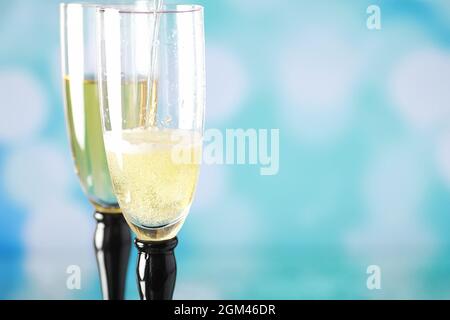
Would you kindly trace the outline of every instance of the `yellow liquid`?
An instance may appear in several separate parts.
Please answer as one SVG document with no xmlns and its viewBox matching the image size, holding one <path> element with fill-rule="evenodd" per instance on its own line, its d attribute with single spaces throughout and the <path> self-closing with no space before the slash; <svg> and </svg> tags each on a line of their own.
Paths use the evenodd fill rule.
<svg viewBox="0 0 450 320">
<path fill-rule="evenodd" d="M 96 81 L 84 80 L 74 84 L 67 76 L 64 80 L 65 84 L 66 102 L 66 112 L 71 145 L 76 171 L 79 177 L 82 186 L 89 199 L 99 211 L 112 213 L 119 212 L 117 201 L 113 191 L 105 153 L 101 123 L 97 85 Z"/>
<path fill-rule="evenodd" d="M 189 211 L 194 195 L 199 175 L 199 165 L 202 149 L 201 136 L 192 132 L 177 130 L 141 129 L 133 129 L 115 133 L 108 133 L 105 137 L 105 142 L 108 162 L 116 196 L 127 220 L 139 239 L 146 241 L 161 241 L 173 238 L 180 230 Z"/>
<path fill-rule="evenodd" d="M 78 81 L 65 77 L 66 111 L 69 134 L 76 171 L 82 186 L 90 201 L 98 211 L 105 213 L 119 213 L 120 209 L 114 193 L 106 159 L 99 103 L 98 86 L 96 81 L 83 79 Z M 123 116 L 126 126 L 133 127 L 142 121 L 143 113 L 147 112 L 145 108 L 147 99 L 147 85 L 146 81 L 124 83 L 122 90 L 123 104 L 128 105 L 139 105 L 141 108 L 125 108 L 126 112 Z"/>
</svg>

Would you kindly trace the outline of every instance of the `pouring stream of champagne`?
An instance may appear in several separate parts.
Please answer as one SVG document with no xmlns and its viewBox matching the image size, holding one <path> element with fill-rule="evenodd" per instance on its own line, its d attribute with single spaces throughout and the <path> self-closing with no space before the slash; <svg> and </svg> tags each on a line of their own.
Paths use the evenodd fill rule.
<svg viewBox="0 0 450 320">
<path fill-rule="evenodd" d="M 158 97 L 157 98 L 158 88 L 157 70 L 158 64 L 159 38 L 160 20 L 160 14 L 163 4 L 163 0 L 154 0 L 150 5 L 154 15 L 150 16 L 153 20 L 153 28 L 151 31 L 152 34 L 151 55 L 149 75 L 147 80 L 148 86 L 144 93 L 148 94 L 145 100 L 147 102 L 142 105 L 140 121 L 140 125 L 145 128 L 155 128 L 157 125 Z"/>
</svg>

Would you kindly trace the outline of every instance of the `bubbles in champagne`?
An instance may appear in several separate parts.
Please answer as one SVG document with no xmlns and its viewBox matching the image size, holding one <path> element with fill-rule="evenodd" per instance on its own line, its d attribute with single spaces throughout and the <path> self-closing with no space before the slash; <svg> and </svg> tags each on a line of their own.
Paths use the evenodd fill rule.
<svg viewBox="0 0 450 320">
<path fill-rule="evenodd" d="M 199 175 L 199 162 L 202 150 L 201 138 L 199 134 L 181 130 L 144 129 L 140 128 L 117 132 L 107 133 L 105 140 L 108 162 L 115 192 L 119 201 L 120 206 L 132 228 L 142 240 L 164 240 L 175 236 L 181 227 L 191 206 Z M 154 235 L 144 234 L 141 237 L 140 233 L 153 230 L 160 232 Z M 169 235 L 163 232 L 169 230 Z"/>
</svg>

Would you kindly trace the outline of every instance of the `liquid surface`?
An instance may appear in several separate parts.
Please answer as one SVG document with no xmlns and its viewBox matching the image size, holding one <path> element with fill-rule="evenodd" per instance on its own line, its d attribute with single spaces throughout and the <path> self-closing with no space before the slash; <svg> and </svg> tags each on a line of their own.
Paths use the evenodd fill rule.
<svg viewBox="0 0 450 320">
<path fill-rule="evenodd" d="M 154 129 L 133 129 L 105 134 L 105 142 L 108 162 L 116 195 L 124 214 L 132 228 L 141 240 L 158 241 L 173 238 L 179 231 L 189 211 L 194 195 L 199 175 L 199 165 L 202 151 L 201 136 L 193 132 L 169 129 L 164 130 Z"/>
</svg>

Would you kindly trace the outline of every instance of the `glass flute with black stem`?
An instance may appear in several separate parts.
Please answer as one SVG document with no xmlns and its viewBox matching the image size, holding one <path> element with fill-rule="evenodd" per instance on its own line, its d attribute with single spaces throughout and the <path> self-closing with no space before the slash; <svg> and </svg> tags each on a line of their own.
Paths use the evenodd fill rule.
<svg viewBox="0 0 450 320">
<path fill-rule="evenodd" d="M 203 138 L 205 99 L 205 53 L 203 7 L 194 5 L 164 5 L 152 10 L 139 10 L 135 8 L 98 8 L 99 42 L 99 90 L 103 133 L 108 164 L 114 191 L 127 222 L 136 236 L 135 243 L 138 249 L 137 279 L 141 300 L 172 300 L 176 278 L 176 265 L 174 250 L 178 242 L 176 238 L 186 219 L 193 201 L 199 176 Z"/>
<path fill-rule="evenodd" d="M 123 217 L 113 190 L 107 164 L 102 133 L 97 80 L 96 11 L 98 4 L 82 4 L 73 3 L 60 5 L 62 71 L 67 125 L 76 172 L 87 197 L 94 207 L 97 226 L 94 237 L 94 242 L 104 300 L 120 300 L 124 298 L 125 282 L 131 245 L 131 235 L 128 227 Z"/>
</svg>

